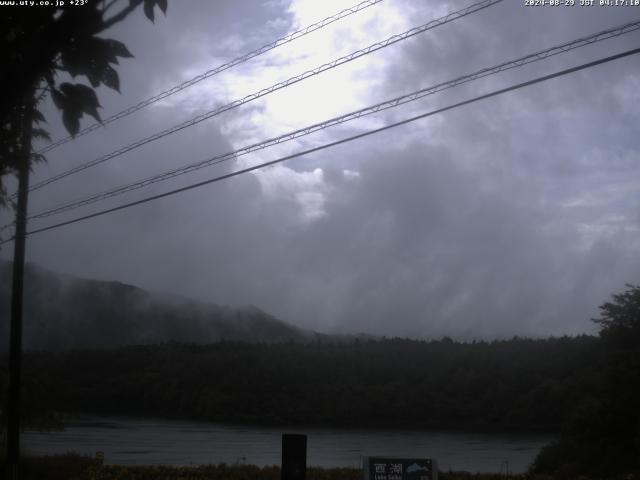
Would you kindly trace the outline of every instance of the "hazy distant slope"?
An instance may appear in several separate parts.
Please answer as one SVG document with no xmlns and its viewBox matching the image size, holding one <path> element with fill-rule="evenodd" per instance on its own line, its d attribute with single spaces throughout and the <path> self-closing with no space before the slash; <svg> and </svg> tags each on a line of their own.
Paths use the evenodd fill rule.
<svg viewBox="0 0 640 480">
<path fill-rule="evenodd" d="M 289 325 L 254 307 L 234 308 L 202 303 L 182 298 L 151 293 L 137 287 L 120 283 L 83 279 L 55 273 L 27 263 L 25 275 L 25 301 L 24 346 L 26 350 L 57 350 L 80 347 L 104 347 L 172 341 L 206 343 L 222 339 L 261 342 L 298 341 L 313 338 L 315 334 Z M 8 332 L 11 280 L 11 263 L 0 260 L 0 337 L 8 340 Z M 0 350 L 6 350 L 8 341 L 3 341 Z"/>
</svg>

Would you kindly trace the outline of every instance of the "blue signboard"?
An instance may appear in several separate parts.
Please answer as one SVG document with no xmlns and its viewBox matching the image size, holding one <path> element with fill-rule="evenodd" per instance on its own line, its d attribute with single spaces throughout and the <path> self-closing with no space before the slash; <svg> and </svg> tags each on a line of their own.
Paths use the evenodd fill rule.
<svg viewBox="0 0 640 480">
<path fill-rule="evenodd" d="M 364 464 L 364 480 L 437 480 L 437 465 L 434 459 L 397 458 L 366 457 Z"/>
</svg>

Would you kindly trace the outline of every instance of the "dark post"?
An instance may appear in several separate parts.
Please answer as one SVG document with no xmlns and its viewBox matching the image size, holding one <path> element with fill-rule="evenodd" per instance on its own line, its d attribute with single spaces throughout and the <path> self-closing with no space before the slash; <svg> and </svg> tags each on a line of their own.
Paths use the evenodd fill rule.
<svg viewBox="0 0 640 480">
<path fill-rule="evenodd" d="M 32 120 L 31 107 L 24 107 L 23 112 L 22 157 L 18 167 L 18 197 L 16 211 L 16 222 L 14 248 L 10 335 L 9 370 L 8 402 L 7 415 L 7 466 L 8 480 L 18 480 L 20 463 L 20 403 L 22 352 L 22 332 L 23 290 L 26 232 L 26 224 L 31 148 L 31 124 Z"/>
<path fill-rule="evenodd" d="M 306 462 L 307 436 L 300 434 L 283 434 L 282 439 L 282 461 L 281 480 L 305 480 L 306 474 Z"/>
</svg>

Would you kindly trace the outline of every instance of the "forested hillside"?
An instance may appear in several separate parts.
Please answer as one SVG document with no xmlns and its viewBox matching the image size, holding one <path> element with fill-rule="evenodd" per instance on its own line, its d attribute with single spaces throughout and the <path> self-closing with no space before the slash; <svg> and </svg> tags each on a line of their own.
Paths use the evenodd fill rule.
<svg viewBox="0 0 640 480">
<path fill-rule="evenodd" d="M 532 429 L 556 430 L 584 396 L 597 387 L 601 354 L 596 337 L 584 337 L 537 340 L 517 339 L 487 343 L 456 343 L 449 340 L 426 342 L 404 340 L 356 341 L 350 344 L 255 344 L 224 342 L 208 345 L 174 344 L 54 353 L 28 354 L 25 359 L 26 401 L 29 412 L 52 411 L 179 417 L 217 421 L 262 424 L 407 427 L 405 428 Z"/>
<path fill-rule="evenodd" d="M 135 344 L 149 344 L 172 341 L 208 343 L 223 339 L 247 341 L 300 341 L 315 338 L 315 334 L 287 324 L 254 307 L 236 308 L 205 303 L 179 297 L 152 293 L 131 285 L 121 283 L 83 279 L 52 272 L 32 264 L 26 264 L 23 346 L 27 350 L 62 350 L 72 348 L 113 347 Z M 0 261 L 0 338 L 8 338 L 11 274 L 11 263 Z M 9 346 L 4 341 L 0 346 L 0 352 Z"/>
</svg>

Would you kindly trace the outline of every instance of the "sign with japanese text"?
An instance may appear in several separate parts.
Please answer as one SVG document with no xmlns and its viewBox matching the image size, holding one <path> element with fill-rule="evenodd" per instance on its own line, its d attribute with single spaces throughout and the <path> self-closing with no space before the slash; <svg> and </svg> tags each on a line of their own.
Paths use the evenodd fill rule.
<svg viewBox="0 0 640 480">
<path fill-rule="evenodd" d="M 435 460 L 429 459 L 421 459 L 366 457 L 364 464 L 365 475 L 364 480 L 437 480 L 437 466 Z"/>
</svg>

